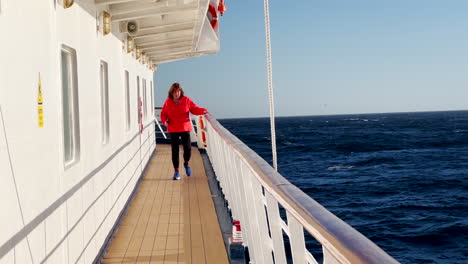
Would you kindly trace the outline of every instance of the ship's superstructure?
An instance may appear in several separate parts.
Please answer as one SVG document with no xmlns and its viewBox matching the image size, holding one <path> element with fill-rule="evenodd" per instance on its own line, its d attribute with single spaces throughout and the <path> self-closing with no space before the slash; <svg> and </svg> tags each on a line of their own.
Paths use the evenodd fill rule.
<svg viewBox="0 0 468 264">
<path fill-rule="evenodd" d="M 155 148 L 153 104 L 153 71 L 158 70 L 156 64 L 215 52 L 220 48 L 213 17 L 208 14 L 209 0 L 162 0 L 156 1 L 136 0 L 86 0 L 34 1 L 0 0 L 0 28 L 2 32 L 0 51 L 0 195 L 3 214 L 0 220 L 0 263 L 91 263 L 97 255 Z"/>
</svg>

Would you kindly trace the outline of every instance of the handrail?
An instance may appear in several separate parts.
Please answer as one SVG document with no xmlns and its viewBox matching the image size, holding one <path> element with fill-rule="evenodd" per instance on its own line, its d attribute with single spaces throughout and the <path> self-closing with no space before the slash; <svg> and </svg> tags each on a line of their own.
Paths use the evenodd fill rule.
<svg viewBox="0 0 468 264">
<path fill-rule="evenodd" d="M 162 135 L 163 135 L 164 139 L 167 139 L 166 133 L 165 132 L 158 120 L 160 117 L 160 113 L 162 109 L 162 107 L 154 107 L 154 119 Z"/>
<path fill-rule="evenodd" d="M 322 246 L 324 250 L 324 260 L 328 257 L 333 259 L 332 263 L 376 263 L 398 263 L 398 262 L 363 235 L 333 214 L 294 185 L 287 180 L 272 168 L 267 162 L 226 129 L 211 115 L 205 115 L 208 122 L 213 129 L 239 156 L 255 172 L 253 174 L 267 192 L 273 196 L 280 205 L 302 225 L 304 229 L 316 239 Z M 210 141 L 207 146 L 210 147 Z"/>
</svg>

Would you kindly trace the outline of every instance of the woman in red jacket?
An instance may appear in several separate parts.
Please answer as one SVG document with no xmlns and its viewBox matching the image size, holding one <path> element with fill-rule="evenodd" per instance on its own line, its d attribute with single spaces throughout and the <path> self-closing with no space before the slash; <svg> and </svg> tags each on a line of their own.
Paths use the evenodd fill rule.
<svg viewBox="0 0 468 264">
<path fill-rule="evenodd" d="M 207 109 L 198 107 L 189 97 L 185 96 L 182 87 L 177 83 L 173 83 L 168 92 L 168 97 L 163 106 L 161 113 L 161 122 L 167 127 L 167 131 L 169 132 L 171 137 L 172 157 L 172 162 L 175 170 L 173 178 L 175 180 L 180 180 L 179 169 L 179 138 L 182 139 L 184 154 L 183 153 L 184 161 L 184 166 L 187 176 L 191 176 L 191 169 L 188 163 L 191 156 L 191 147 L 190 132 L 193 129 L 189 113 L 196 115 L 207 114 Z"/>
</svg>

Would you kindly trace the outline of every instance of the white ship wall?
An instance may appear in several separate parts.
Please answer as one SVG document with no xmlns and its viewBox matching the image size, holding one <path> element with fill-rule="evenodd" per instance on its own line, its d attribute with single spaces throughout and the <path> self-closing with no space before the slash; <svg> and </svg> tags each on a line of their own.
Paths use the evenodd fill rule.
<svg viewBox="0 0 468 264">
<path fill-rule="evenodd" d="M 124 51 L 114 24 L 113 34 L 105 36 L 96 31 L 96 14 L 100 13 L 93 1 L 78 1 L 68 10 L 52 0 L 0 0 L 0 168 L 0 203 L 2 212 L 0 219 L 0 263 L 91 263 L 97 255 L 155 148 L 152 99 L 153 72 Z M 60 55 L 62 44 L 75 48 L 77 55 L 78 89 L 79 99 L 80 152 L 79 161 L 65 170 L 62 125 L 62 100 Z M 100 60 L 106 60 L 109 68 L 109 92 L 110 136 L 108 145 L 101 144 Z M 137 75 L 146 80 L 148 114 L 144 122 L 145 130 L 140 134 L 138 121 L 137 90 Z M 126 132 L 124 69 L 130 72 L 131 129 Z M 41 75 L 44 116 L 44 127 L 38 127 L 38 89 L 39 75 Z M 140 83 L 140 95 L 143 88 Z"/>
</svg>

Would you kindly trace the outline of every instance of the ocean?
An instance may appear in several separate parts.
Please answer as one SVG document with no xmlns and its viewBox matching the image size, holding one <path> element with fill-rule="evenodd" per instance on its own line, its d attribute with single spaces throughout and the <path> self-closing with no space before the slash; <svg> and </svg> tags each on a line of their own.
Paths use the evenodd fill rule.
<svg viewBox="0 0 468 264">
<path fill-rule="evenodd" d="M 397 113 L 322 116 L 276 117 L 278 170 L 283 176 L 333 213 L 363 234 L 401 263 L 417 263 L 468 264 L 468 111 L 449 111 L 441 112 Z M 272 165 L 269 118 L 244 118 L 240 119 L 220 119 L 220 123 Z M 315 253 L 316 243 L 312 239 L 306 238 L 306 247 Z"/>
</svg>

